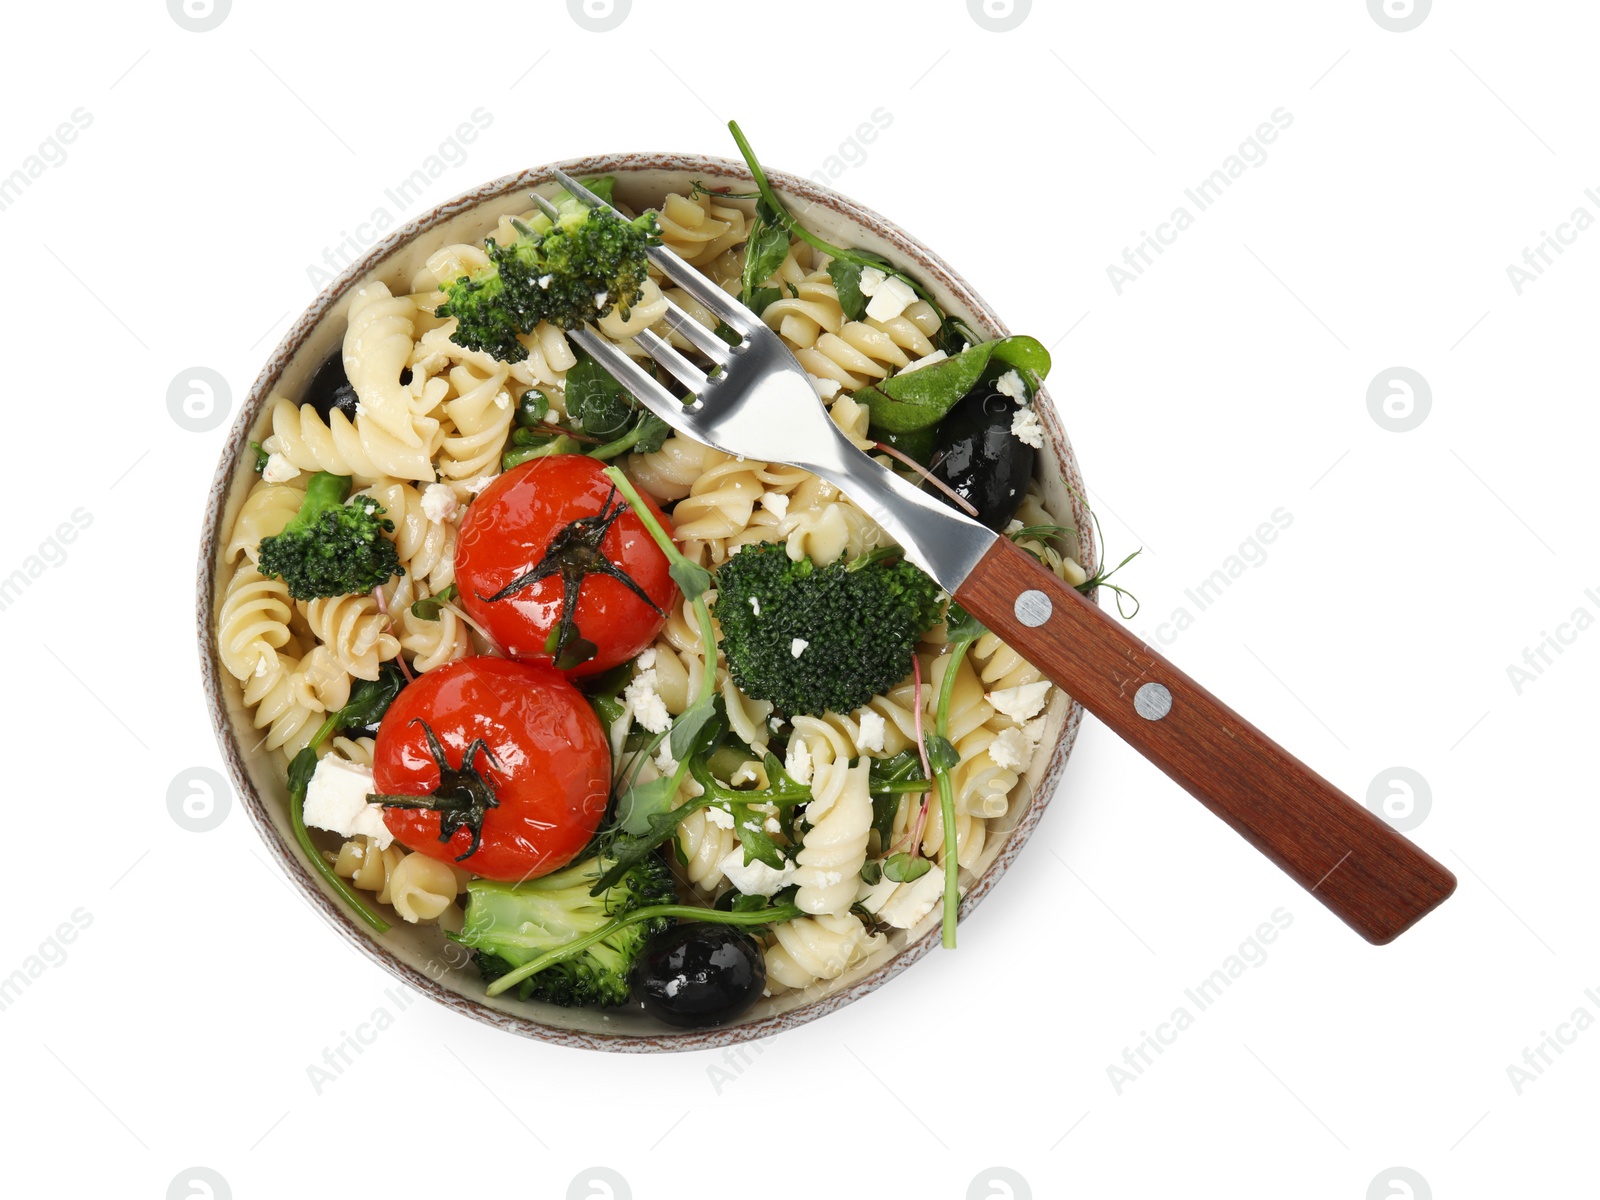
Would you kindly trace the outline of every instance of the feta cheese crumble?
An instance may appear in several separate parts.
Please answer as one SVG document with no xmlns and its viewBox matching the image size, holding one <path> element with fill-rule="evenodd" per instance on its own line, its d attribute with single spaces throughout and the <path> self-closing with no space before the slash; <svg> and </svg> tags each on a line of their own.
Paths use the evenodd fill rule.
<svg viewBox="0 0 1600 1200">
<path fill-rule="evenodd" d="M 751 595 L 748 599 L 754 616 L 759 616 L 761 611 L 760 607 L 759 598 Z"/>
<path fill-rule="evenodd" d="M 995 381 L 995 390 L 1001 394 L 1010 397 L 1017 405 L 1023 405 L 1027 403 L 1029 398 L 1026 386 L 1017 371 L 1013 369 L 1006 372 Z"/>
<path fill-rule="evenodd" d="M 872 266 L 865 266 L 861 273 L 858 286 L 862 295 L 870 298 L 875 294 L 878 288 L 888 277 L 886 273 L 880 269 Z"/>
<path fill-rule="evenodd" d="M 791 884 L 797 868 L 796 862 L 788 861 L 782 870 L 775 870 L 758 859 L 745 864 L 743 846 L 737 846 L 717 864 L 720 870 L 741 894 L 769 897 Z"/>
<path fill-rule="evenodd" d="M 497 476 L 493 474 L 485 474 L 464 482 L 461 486 L 469 493 L 475 496 L 485 490 L 494 480 Z"/>
<path fill-rule="evenodd" d="M 786 516 L 790 501 L 790 497 L 786 494 L 774 492 L 765 492 L 761 498 L 760 503 L 762 507 L 781 520 Z"/>
<path fill-rule="evenodd" d="M 1027 769 L 1033 754 L 1033 746 L 1023 729 L 1008 729 L 1001 732 L 988 746 L 988 753 L 992 761 L 1000 768 L 1021 773 Z"/>
<path fill-rule="evenodd" d="M 866 315 L 874 320 L 887 321 L 901 315 L 907 307 L 916 300 L 916 294 L 909 284 L 897 276 L 888 276 L 876 286 L 866 309 Z"/>
<path fill-rule="evenodd" d="M 734 819 L 730 811 L 715 805 L 710 805 L 705 810 L 707 818 L 711 823 L 722 829 L 729 830 L 734 829 Z"/>
<path fill-rule="evenodd" d="M 784 770 L 798 782 L 807 786 L 811 783 L 813 775 L 813 761 L 807 745 L 802 739 L 797 738 L 790 741 L 787 752 Z"/>
<path fill-rule="evenodd" d="M 947 359 L 948 355 L 942 350 L 935 350 L 913 361 L 898 371 L 901 375 L 913 372 Z"/>
<path fill-rule="evenodd" d="M 262 479 L 268 483 L 283 483 L 295 478 L 300 474 L 300 470 L 282 454 L 274 452 L 270 454 L 262 472 Z"/>
<path fill-rule="evenodd" d="M 841 384 L 836 380 L 819 377 L 808 373 L 808 378 L 820 398 L 826 400 L 831 400 L 839 394 Z"/>
<path fill-rule="evenodd" d="M 600 291 L 594 294 L 594 301 L 596 310 L 602 310 L 605 306 L 609 298 L 609 291 Z"/>
<path fill-rule="evenodd" d="M 801 657 L 810 644 L 807 640 L 798 637 L 791 640 L 791 656 L 797 659 Z"/>
<path fill-rule="evenodd" d="M 553 274 L 547 274 L 542 276 L 538 280 L 538 286 L 542 289 L 547 290 L 553 280 Z"/>
<path fill-rule="evenodd" d="M 663 700 L 656 690 L 658 677 L 654 667 L 641 671 L 629 682 L 624 691 L 624 703 L 632 708 L 635 718 L 641 727 L 653 734 L 664 732 L 670 726 L 671 718 Z"/>
<path fill-rule="evenodd" d="M 1011 433 L 1021 441 L 1035 448 L 1042 448 L 1044 444 L 1044 431 L 1036 413 L 1031 407 L 1023 407 L 1016 410 L 1011 425 Z"/>
<path fill-rule="evenodd" d="M 441 483 L 432 483 L 425 488 L 421 497 L 421 507 L 430 522 L 441 523 L 452 520 L 460 508 L 455 492 L 449 485 Z"/>
<path fill-rule="evenodd" d="M 886 728 L 885 720 L 881 714 L 869 708 L 862 708 L 859 713 L 858 743 L 860 749 L 879 751 L 884 750 L 884 739 Z"/>
<path fill-rule="evenodd" d="M 987 693 L 985 698 L 995 709 L 1020 725 L 1035 717 L 1042 711 L 1051 685 L 1049 681 L 1041 681 Z"/>
<path fill-rule="evenodd" d="M 350 837 L 361 835 L 369 836 L 378 849 L 388 848 L 394 838 L 384 823 L 381 806 L 368 803 L 366 797 L 375 790 L 372 768 L 353 763 L 334 754 L 328 754 L 319 761 L 308 786 L 304 806 L 304 819 L 308 825 Z"/>
</svg>

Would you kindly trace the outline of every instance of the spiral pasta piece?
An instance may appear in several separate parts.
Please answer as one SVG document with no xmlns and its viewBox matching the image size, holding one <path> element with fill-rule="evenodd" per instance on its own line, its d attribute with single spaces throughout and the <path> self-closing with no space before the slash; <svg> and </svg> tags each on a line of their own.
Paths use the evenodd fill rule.
<svg viewBox="0 0 1600 1200">
<path fill-rule="evenodd" d="M 218 653 L 224 666 L 237 680 L 244 681 L 276 669 L 276 652 L 290 640 L 289 620 L 293 611 L 286 586 L 279 579 L 261 575 L 252 560 L 240 563 L 228 581 L 217 616 Z"/>
<path fill-rule="evenodd" d="M 323 598 L 297 602 L 298 609 L 319 641 L 327 646 L 347 672 L 359 679 L 377 680 L 381 663 L 395 657 L 400 651 L 399 641 L 389 630 L 390 618 L 378 610 L 376 600 L 369 594 Z"/>
<path fill-rule="evenodd" d="M 810 828 L 805 832 L 798 857 L 796 906 L 813 915 L 841 915 L 848 912 L 856 894 L 873 816 L 868 763 L 862 759 L 855 768 L 848 766 L 848 759 L 814 765 L 813 798 L 805 809 Z M 796 718 L 797 734 L 801 723 L 813 718 Z"/>
<path fill-rule="evenodd" d="M 663 244 L 694 266 L 705 266 L 729 249 L 743 242 L 748 237 L 748 218 L 745 212 L 733 202 L 717 199 L 706 192 L 690 196 L 669 193 L 659 208 L 659 219 Z"/>
<path fill-rule="evenodd" d="M 272 433 L 262 445 L 270 453 L 279 453 L 300 470 L 353 476 L 363 485 L 384 477 L 432 482 L 435 478 L 431 460 L 441 436 L 437 419 L 427 417 L 415 422 L 419 435 L 427 433 L 423 445 L 406 445 L 379 427 L 354 424 L 338 409 L 332 410 L 326 423 L 312 404 L 298 406 L 283 397 L 273 402 L 271 418 Z"/>
<path fill-rule="evenodd" d="M 374 483 L 360 493 L 374 498 L 385 510 L 384 516 L 396 526 L 389 536 L 395 544 L 400 563 L 408 578 L 425 584 L 431 593 L 443 592 L 454 580 L 454 565 L 457 530 L 453 522 L 431 520 L 422 506 L 422 493 L 407 482 L 385 478 Z"/>
<path fill-rule="evenodd" d="M 277 535 L 298 512 L 305 498 L 305 491 L 292 483 L 274 484 L 259 480 L 247 496 L 234 523 L 223 556 L 224 562 L 232 564 L 243 554 L 252 563 L 259 562 L 259 546 L 263 538 Z"/>
<path fill-rule="evenodd" d="M 775 994 L 785 990 L 805 988 L 817 982 L 834 979 L 887 944 L 883 934 L 869 934 L 862 922 L 851 913 L 801 918 L 775 925 L 772 930 L 773 940 L 764 953 L 769 989 Z"/>
</svg>

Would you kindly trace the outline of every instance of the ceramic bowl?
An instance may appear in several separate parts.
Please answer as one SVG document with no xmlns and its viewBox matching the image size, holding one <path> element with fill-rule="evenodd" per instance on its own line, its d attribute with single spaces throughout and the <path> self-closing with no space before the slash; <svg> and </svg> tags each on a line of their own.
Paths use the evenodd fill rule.
<svg viewBox="0 0 1600 1200">
<path fill-rule="evenodd" d="M 431 210 L 366 251 L 299 316 L 265 364 L 231 429 L 208 500 L 199 559 L 197 613 L 204 685 L 222 754 L 244 809 L 291 882 L 340 934 L 398 979 L 458 1012 L 512 1033 L 573 1047 L 633 1052 L 713 1048 L 772 1035 L 829 1014 L 883 985 L 939 944 L 938 907 L 915 930 L 897 931 L 884 949 L 837 980 L 763 1000 L 734 1025 L 687 1032 L 664 1026 L 633 1010 L 595 1011 L 520 1002 L 510 995 L 490 999 L 462 950 L 433 927 L 411 926 L 393 917 L 390 932 L 376 936 L 344 907 L 306 862 L 288 824 L 286 786 L 279 767 L 265 751 L 241 704 L 239 685 L 219 664 L 213 616 L 225 575 L 218 561 L 233 519 L 254 478 L 248 441 L 263 439 L 272 396 L 299 396 L 315 369 L 341 344 L 350 297 L 359 283 L 378 278 L 400 293 L 431 251 L 449 242 L 479 242 L 504 214 L 526 211 L 528 190 L 550 181 L 557 166 L 578 177 L 613 173 L 619 202 L 641 209 L 671 192 L 687 193 L 695 180 L 749 191 L 750 176 L 743 164 L 704 156 L 642 153 L 596 156 L 527 170 L 480 186 Z M 920 278 L 944 306 L 986 338 L 1008 332 L 998 316 L 943 259 L 886 218 L 810 180 L 771 171 L 773 183 L 808 226 L 832 242 L 879 251 Z M 959 907 L 963 917 L 970 913 L 1009 868 L 1041 817 L 1070 753 L 1082 713 L 1076 704 L 1055 693 L 1041 751 L 1012 796 L 1007 815 L 991 822 L 989 838 Z M 1094 561 L 1079 469 L 1048 394 L 1041 391 L 1036 404 L 1048 436 L 1037 474 L 1049 507 L 1071 515 L 1082 536 L 1078 561 Z"/>
</svg>

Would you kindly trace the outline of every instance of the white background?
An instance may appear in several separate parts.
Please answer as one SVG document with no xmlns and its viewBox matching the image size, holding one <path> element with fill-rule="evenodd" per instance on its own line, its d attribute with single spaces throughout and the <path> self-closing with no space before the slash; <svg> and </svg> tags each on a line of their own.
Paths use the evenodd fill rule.
<svg viewBox="0 0 1600 1200">
<path fill-rule="evenodd" d="M 0 1018 L 8 1101 L 6 1191 L 19 1195 L 187 1196 L 186 1167 L 210 1167 L 235 1197 L 470 1194 L 582 1196 L 593 1164 L 620 1172 L 638 1199 L 732 1195 L 1481 1197 L 1593 1195 L 1600 1028 L 1587 1030 L 1519 1095 L 1506 1069 L 1600 990 L 1591 869 L 1597 835 L 1593 679 L 1600 632 L 1586 630 L 1519 692 L 1507 668 L 1580 607 L 1600 617 L 1593 491 L 1598 232 L 1587 232 L 1519 296 L 1505 270 L 1600 185 L 1593 131 L 1593 6 L 1444 2 L 1413 32 L 1385 31 L 1362 3 L 1040 4 L 1013 32 L 986 31 L 958 0 L 704 6 L 640 0 L 615 32 L 584 30 L 559 3 L 244 3 L 204 34 L 143 3 L 11 6 L 2 176 L 81 107 L 93 122 L 0 216 L 8 275 L 9 451 L 0 576 L 18 567 L 80 505 L 93 521 L 1 617 L 9 650 L 9 918 L 0 934 L 0 977 L 19 967 L 78 909 L 93 922 Z M 1154 640 L 1180 605 L 1195 615 L 1168 652 L 1358 798 L 1398 764 L 1427 780 L 1432 810 L 1413 835 L 1462 878 L 1458 896 L 1388 949 L 1370 948 L 1092 720 L 1032 845 L 946 952 L 847 1010 L 737 1056 L 601 1056 L 512 1039 L 419 1000 L 400 1012 L 389 977 L 349 949 L 288 889 L 238 808 L 212 833 L 188 833 L 167 815 L 167 784 L 186 768 L 220 766 L 201 698 L 190 612 L 199 513 L 225 432 L 180 429 L 165 408 L 168 383 L 197 364 L 222 373 L 236 403 L 313 286 L 306 271 L 480 105 L 494 123 L 403 217 L 507 171 L 589 151 L 655 149 L 734 153 L 722 122 L 736 115 L 769 165 L 813 174 L 880 105 L 893 123 L 835 183 L 942 251 L 1017 328 L 1056 346 L 1052 385 L 1116 556 L 1144 545 L 1125 578 L 1145 604 L 1132 626 Z M 1120 296 L 1106 271 L 1281 106 L 1294 118 L 1268 153 Z M 1294 921 L 1245 976 L 1119 1095 L 1106 1071 L 1281 906 Z M 1368 415 L 1368 384 L 1398 364 L 1427 378 L 1433 407 L 1418 429 L 1392 433 Z M 1204 613 L 1185 598 L 1281 507 L 1293 523 Z M 394 1025 L 319 1095 L 306 1069 L 380 1006 Z M 1395 1166 L 1428 1181 L 1406 1193 Z"/>
</svg>

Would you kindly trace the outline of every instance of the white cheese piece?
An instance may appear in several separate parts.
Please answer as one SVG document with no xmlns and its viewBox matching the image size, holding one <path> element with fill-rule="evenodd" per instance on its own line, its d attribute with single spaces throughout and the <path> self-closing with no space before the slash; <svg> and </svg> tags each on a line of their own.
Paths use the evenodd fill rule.
<svg viewBox="0 0 1600 1200">
<path fill-rule="evenodd" d="M 734 819 L 730 811 L 715 805 L 710 805 L 704 810 L 709 821 L 721 829 L 730 830 L 734 828 Z"/>
<path fill-rule="evenodd" d="M 739 892 L 746 895 L 769 897 L 786 887 L 792 882 L 798 865 L 789 860 L 782 870 L 776 870 L 758 860 L 752 860 L 747 866 L 744 862 L 744 851 L 741 845 L 732 850 L 718 864 L 721 871 Z"/>
<path fill-rule="evenodd" d="M 537 282 L 540 288 L 547 290 L 553 280 L 553 274 L 547 274 L 540 277 Z"/>
<path fill-rule="evenodd" d="M 1042 448 L 1044 444 L 1044 431 L 1036 413 L 1031 407 L 1021 407 L 1014 413 L 1010 432 L 1021 441 L 1035 448 Z"/>
<path fill-rule="evenodd" d="M 753 783 L 758 781 L 759 777 L 756 770 L 757 764 L 753 761 L 745 761 L 734 771 L 729 780 L 730 785 L 737 787 L 745 783 Z"/>
<path fill-rule="evenodd" d="M 624 703 L 631 706 L 640 726 L 653 734 L 665 731 L 672 720 L 663 700 L 656 691 L 657 675 L 655 669 L 651 668 L 639 672 L 624 689 Z"/>
<path fill-rule="evenodd" d="M 910 929 L 917 925 L 942 898 L 944 887 L 944 874 L 936 865 L 925 874 L 909 883 L 896 885 L 893 893 L 882 903 L 877 911 L 878 918 L 893 928 Z"/>
<path fill-rule="evenodd" d="M 759 616 L 761 611 L 760 607 L 759 598 L 754 595 L 749 598 L 749 603 L 752 609 L 753 615 Z"/>
<path fill-rule="evenodd" d="M 948 357 L 944 350 L 935 350 L 926 355 L 914 360 L 897 372 L 902 375 L 916 371 L 939 362 L 945 361 Z"/>
<path fill-rule="evenodd" d="M 283 483 L 295 478 L 300 474 L 300 470 L 281 453 L 270 453 L 262 472 L 262 479 L 268 483 Z"/>
<path fill-rule="evenodd" d="M 493 474 L 484 474 L 460 484 L 466 491 L 475 496 L 487 488 L 498 477 Z"/>
<path fill-rule="evenodd" d="M 797 659 L 801 657 L 810 644 L 806 639 L 798 638 L 793 638 L 791 642 L 791 656 Z"/>
<path fill-rule="evenodd" d="M 880 269 L 872 266 L 866 266 L 862 270 L 858 286 L 861 294 L 870 298 L 875 294 L 878 288 L 887 278 L 887 274 Z"/>
<path fill-rule="evenodd" d="M 772 513 L 781 520 L 786 516 L 791 498 L 786 494 L 774 492 L 765 492 L 761 498 L 760 503 L 763 508 Z"/>
<path fill-rule="evenodd" d="M 808 378 L 820 398 L 824 400 L 830 400 L 836 397 L 840 390 L 840 383 L 836 380 L 819 377 L 808 373 Z"/>
<path fill-rule="evenodd" d="M 763 823 L 763 828 L 766 833 L 771 834 L 776 834 L 780 832 L 782 827 L 776 817 L 768 816 Z"/>
<path fill-rule="evenodd" d="M 672 754 L 670 738 L 662 741 L 653 760 L 658 771 L 665 777 L 675 772 L 678 766 L 678 762 Z"/>
<path fill-rule="evenodd" d="M 883 716 L 871 708 L 864 708 L 859 711 L 858 745 L 860 749 L 879 751 L 883 751 L 886 726 Z"/>
<path fill-rule="evenodd" d="M 448 484 L 434 483 L 424 489 L 421 498 L 421 507 L 431 523 L 442 523 L 453 519 L 460 507 L 454 490 Z"/>
<path fill-rule="evenodd" d="M 1013 369 L 1006 372 L 995 381 L 995 390 L 1001 394 L 1010 397 L 1019 405 L 1026 404 L 1029 398 L 1026 386 L 1017 371 Z"/>
<path fill-rule="evenodd" d="M 866 315 L 870 318 L 882 321 L 890 320 L 901 315 L 907 307 L 916 300 L 916 293 L 905 281 L 895 276 L 888 276 L 875 288 L 866 310 Z"/>
<path fill-rule="evenodd" d="M 367 795 L 376 791 L 371 768 L 350 762 L 334 754 L 328 754 L 319 761 L 308 786 L 304 807 L 305 822 L 309 825 L 346 836 L 367 835 L 379 849 L 387 848 L 394 838 L 384 823 L 381 806 L 367 803 Z"/>
<path fill-rule="evenodd" d="M 602 310 L 605 306 L 609 298 L 609 292 L 602 290 L 594 294 L 594 301 L 596 310 Z"/>
<path fill-rule="evenodd" d="M 802 784 L 810 784 L 813 774 L 813 761 L 804 739 L 796 738 L 789 742 L 784 770 L 798 782 Z"/>
<path fill-rule="evenodd" d="M 1017 685 L 1011 688 L 986 693 L 986 699 L 995 709 L 1020 725 L 1035 717 L 1042 711 L 1051 685 L 1049 681 Z"/>
<path fill-rule="evenodd" d="M 1042 741 L 1045 729 L 1046 718 L 1042 716 L 1028 722 L 1022 727 L 1022 732 L 1035 747 Z"/>
<path fill-rule="evenodd" d="M 651 646 L 640 652 L 636 659 L 636 664 L 641 671 L 649 669 L 655 666 L 658 652 L 656 647 Z"/>
<path fill-rule="evenodd" d="M 1033 754 L 1033 745 L 1022 729 L 1005 729 L 989 744 L 988 753 L 992 761 L 1001 768 L 1019 773 L 1026 771 Z"/>
</svg>

